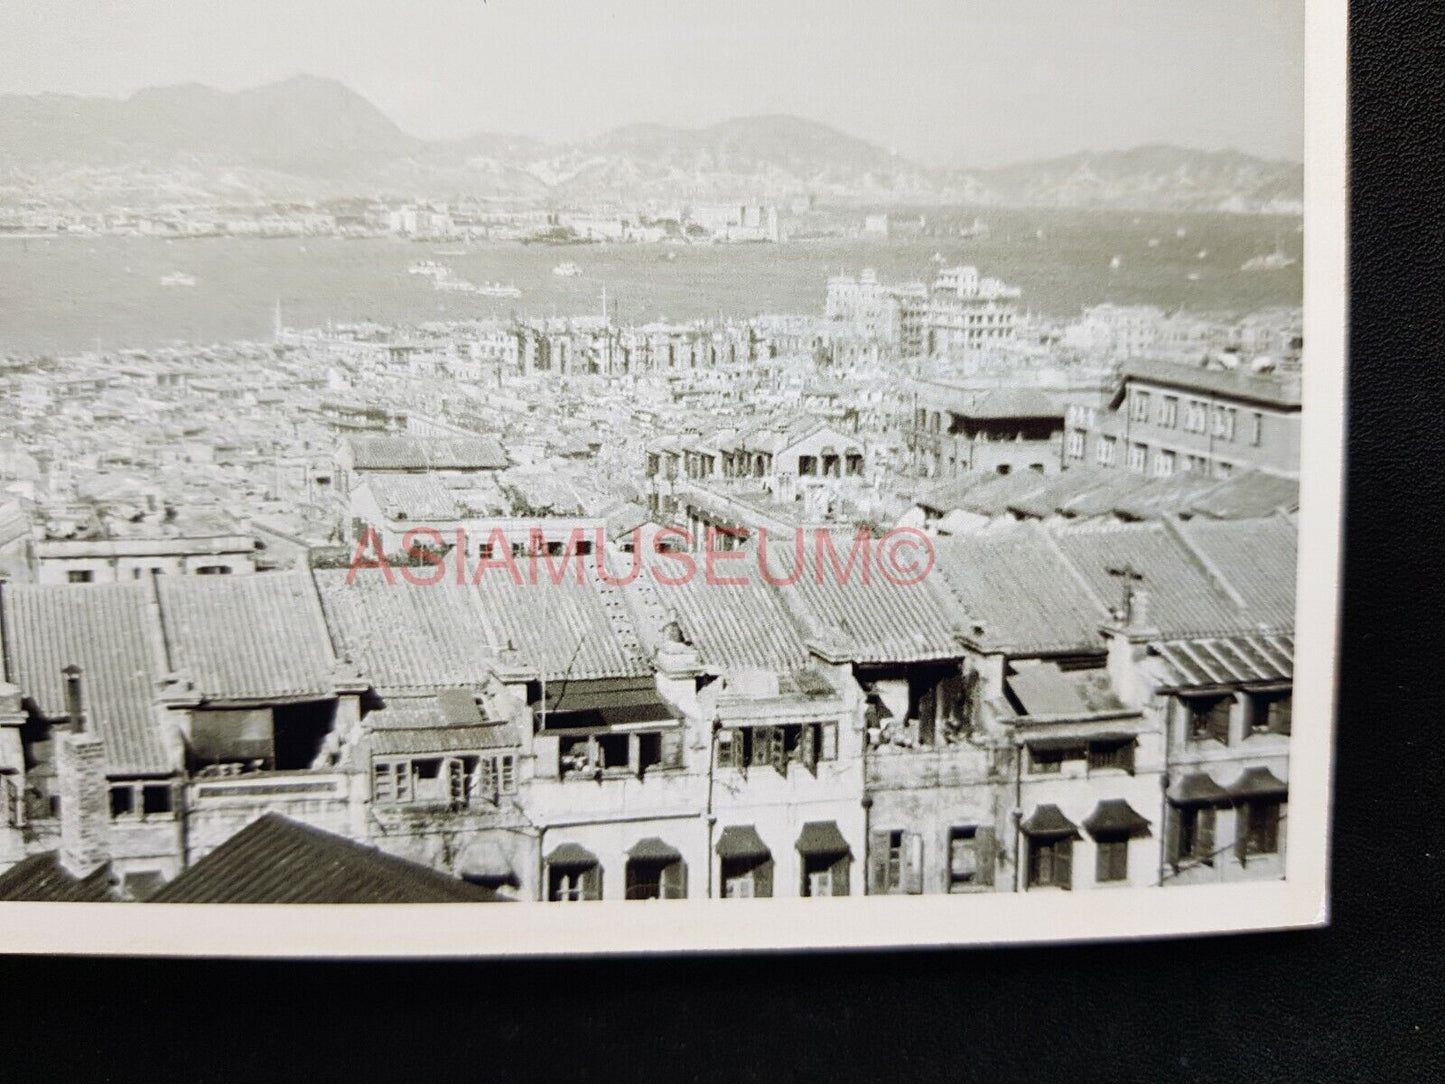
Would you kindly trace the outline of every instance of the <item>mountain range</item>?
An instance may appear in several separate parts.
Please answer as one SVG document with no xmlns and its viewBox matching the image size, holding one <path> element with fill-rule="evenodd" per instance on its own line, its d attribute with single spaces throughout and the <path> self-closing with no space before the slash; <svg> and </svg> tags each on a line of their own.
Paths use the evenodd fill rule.
<svg viewBox="0 0 1445 1084">
<path fill-rule="evenodd" d="M 620 127 L 591 139 L 553 145 L 521 135 L 483 133 L 459 139 L 423 140 L 405 132 L 368 100 L 335 80 L 302 76 L 232 93 L 196 84 L 147 89 L 122 100 L 50 94 L 0 96 L 0 199 L 64 199 L 91 206 L 199 200 L 240 201 L 379 195 L 419 198 L 490 196 L 570 202 L 780 201 L 810 194 L 823 201 L 881 205 L 955 203 L 1174 211 L 1300 212 L 1304 171 L 1299 163 L 1264 160 L 1234 151 L 1206 151 L 1161 145 L 1095 153 L 979 170 L 929 168 L 819 123 L 788 116 L 748 116 L 693 130 L 645 123 Z"/>
</svg>

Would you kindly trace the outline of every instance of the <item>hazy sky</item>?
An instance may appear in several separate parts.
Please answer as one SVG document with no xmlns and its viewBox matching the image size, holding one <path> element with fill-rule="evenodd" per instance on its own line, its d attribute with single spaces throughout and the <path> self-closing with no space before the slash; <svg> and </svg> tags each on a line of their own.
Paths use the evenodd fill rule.
<svg viewBox="0 0 1445 1084">
<path fill-rule="evenodd" d="M 932 164 L 979 165 L 1158 141 L 1297 159 L 1302 156 L 1303 0 L 738 0 L 43 0 L 35 4 L 12 1 L 0 7 L 0 92 L 126 96 L 140 87 L 193 81 L 233 90 L 304 72 L 339 79 L 373 101 L 405 130 L 428 137 L 501 130 L 559 139 L 591 135 L 620 124 L 645 121 L 694 126 L 752 113 L 791 113 L 826 123 Z"/>
</svg>

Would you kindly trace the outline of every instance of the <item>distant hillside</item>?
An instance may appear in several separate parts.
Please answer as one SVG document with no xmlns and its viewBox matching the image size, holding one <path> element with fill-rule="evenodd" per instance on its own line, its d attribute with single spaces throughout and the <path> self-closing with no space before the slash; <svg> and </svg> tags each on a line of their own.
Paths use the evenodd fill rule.
<svg viewBox="0 0 1445 1084">
<path fill-rule="evenodd" d="M 1234 151 L 1209 152 L 1164 145 L 1150 145 L 1129 150 L 1098 153 L 1090 152 L 971 173 L 997 202 L 1023 206 L 1089 207 L 1173 211 L 1235 210 L 1297 213 L 1302 210 L 1303 168 L 1299 163 L 1267 161 Z"/>
<path fill-rule="evenodd" d="M 366 99 L 336 81 L 303 76 L 233 94 L 194 84 L 144 90 L 123 101 L 58 95 L 0 96 L 0 199 L 61 198 L 94 205 L 214 199 L 317 198 L 369 193 L 422 197 L 484 195 L 582 201 L 782 200 L 806 194 L 841 202 L 967 203 L 1178 210 L 1297 211 L 1302 197 L 1302 166 L 1269 162 L 1233 152 L 1203 152 L 1163 146 L 1062 158 L 988 170 L 934 170 L 824 125 L 790 116 L 748 116 L 693 130 L 646 124 L 621 127 L 590 140 L 553 146 L 525 136 L 482 133 L 462 139 L 422 141 L 405 133 Z"/>
</svg>

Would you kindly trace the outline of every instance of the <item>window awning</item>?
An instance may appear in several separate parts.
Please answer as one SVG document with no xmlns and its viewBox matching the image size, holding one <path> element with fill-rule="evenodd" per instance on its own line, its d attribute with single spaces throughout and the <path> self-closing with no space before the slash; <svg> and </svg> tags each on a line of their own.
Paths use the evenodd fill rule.
<svg viewBox="0 0 1445 1084">
<path fill-rule="evenodd" d="M 546 861 L 552 867 L 563 869 L 583 869 L 593 867 L 599 864 L 596 856 L 586 849 L 578 844 L 569 842 L 561 844 L 548 854 Z"/>
<path fill-rule="evenodd" d="M 647 837 L 635 844 L 627 853 L 632 860 L 648 862 L 672 862 L 681 860 L 681 853 L 658 837 Z"/>
<path fill-rule="evenodd" d="M 1175 805 L 1214 805 L 1227 803 L 1230 797 L 1229 793 L 1208 775 L 1202 772 L 1186 775 L 1168 787 L 1167 796 Z"/>
<path fill-rule="evenodd" d="M 1021 823 L 1021 830 L 1031 837 L 1045 839 L 1079 838 L 1078 827 L 1064 815 L 1056 805 L 1046 804 L 1037 807 L 1030 816 Z"/>
<path fill-rule="evenodd" d="M 1100 800 L 1094 810 L 1084 822 L 1084 827 L 1097 838 L 1100 834 L 1113 835 L 1126 835 L 1130 837 L 1148 835 L 1150 828 L 1150 822 L 1132 808 L 1126 800 L 1118 799 Z"/>
<path fill-rule="evenodd" d="M 1279 779 L 1266 767 L 1253 767 L 1245 770 L 1239 779 L 1228 787 L 1228 794 L 1235 799 L 1283 799 L 1287 797 L 1288 791 L 1287 783 Z"/>
<path fill-rule="evenodd" d="M 1137 733 L 1114 731 L 1106 732 L 1089 732 L 1067 736 L 1054 734 L 1033 736 L 1025 734 L 1022 739 L 1024 744 L 1030 748 L 1042 751 L 1064 748 L 1074 748 L 1096 743 L 1101 744 L 1122 744 L 1136 741 L 1138 737 Z"/>
<path fill-rule="evenodd" d="M 771 852 L 761 839 L 752 825 L 725 826 L 715 847 L 716 853 L 723 858 L 744 858 L 765 859 L 771 857 Z"/>
<path fill-rule="evenodd" d="M 847 855 L 850 851 L 849 846 L 839 829 L 835 821 L 806 822 L 795 847 L 803 855 L 830 856 Z"/>
</svg>

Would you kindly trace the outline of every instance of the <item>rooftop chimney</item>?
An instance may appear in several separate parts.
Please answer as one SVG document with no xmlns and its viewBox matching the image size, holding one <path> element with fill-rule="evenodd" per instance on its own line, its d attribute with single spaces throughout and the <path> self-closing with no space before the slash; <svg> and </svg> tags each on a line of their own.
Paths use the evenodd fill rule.
<svg viewBox="0 0 1445 1084">
<path fill-rule="evenodd" d="M 56 736 L 56 767 L 60 793 L 60 863 L 72 876 L 84 878 L 108 861 L 109 794 L 106 783 L 103 744 L 98 736 L 86 730 L 81 705 L 80 669 L 73 665 L 65 668 L 68 704 L 73 730 Z"/>
<path fill-rule="evenodd" d="M 67 720 L 72 731 L 76 733 L 83 733 L 86 729 L 86 719 L 84 709 L 81 667 L 71 663 L 62 670 L 65 680 L 66 706 Z"/>
</svg>

